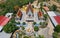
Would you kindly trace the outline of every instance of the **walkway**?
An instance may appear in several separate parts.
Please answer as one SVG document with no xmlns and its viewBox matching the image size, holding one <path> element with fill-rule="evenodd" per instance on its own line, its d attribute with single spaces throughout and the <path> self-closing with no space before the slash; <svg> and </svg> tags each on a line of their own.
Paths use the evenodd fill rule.
<svg viewBox="0 0 60 38">
<path fill-rule="evenodd" d="M 11 37 L 11 33 L 7 34 L 9 33 L 5 33 L 4 31 L 0 33 L 0 38 L 10 38 Z"/>
<path fill-rule="evenodd" d="M 52 34 L 54 31 L 54 27 L 51 22 L 49 18 L 48 20 L 49 20 L 48 26 L 47 26 L 49 29 L 49 33 L 48 31 L 49 37 L 50 38 L 52 38 Z"/>
</svg>

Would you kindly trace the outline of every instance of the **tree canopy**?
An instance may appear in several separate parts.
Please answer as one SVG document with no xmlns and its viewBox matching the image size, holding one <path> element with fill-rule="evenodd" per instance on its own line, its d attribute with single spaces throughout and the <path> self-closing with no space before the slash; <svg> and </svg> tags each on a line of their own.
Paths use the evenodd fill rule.
<svg viewBox="0 0 60 38">
<path fill-rule="evenodd" d="M 50 10 L 55 11 L 57 10 L 57 6 L 56 5 L 52 5 L 50 8 Z"/>
<path fill-rule="evenodd" d="M 11 33 L 20 28 L 16 26 L 15 23 L 15 19 L 11 19 L 9 23 L 6 24 L 3 28 L 3 30 L 7 33 Z"/>
<path fill-rule="evenodd" d="M 38 31 L 39 30 L 38 26 L 34 26 L 34 31 Z"/>
<path fill-rule="evenodd" d="M 60 33 L 60 25 L 57 25 L 54 30 L 56 32 Z"/>
<path fill-rule="evenodd" d="M 20 27 L 16 27 L 18 26 L 11 24 L 13 23 L 9 23 L 3 27 L 4 32 L 9 33 L 11 33 L 18 29 Z"/>
<path fill-rule="evenodd" d="M 1 13 L 0 12 L 1 15 L 6 13 L 9 12 L 14 12 L 15 11 L 14 8 L 15 6 L 22 7 L 24 5 L 28 4 L 30 1 L 31 3 L 35 0 L 7 0 L 2 4 L 0 4 L 0 8 L 4 10 L 0 11 Z M 17 8 L 17 10 L 18 10 L 18 9 Z"/>
</svg>

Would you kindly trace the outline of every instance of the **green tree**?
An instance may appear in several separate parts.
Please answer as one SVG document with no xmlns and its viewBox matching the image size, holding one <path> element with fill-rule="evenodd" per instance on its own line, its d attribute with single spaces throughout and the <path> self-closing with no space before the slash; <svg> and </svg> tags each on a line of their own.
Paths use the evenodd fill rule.
<svg viewBox="0 0 60 38">
<path fill-rule="evenodd" d="M 26 23 L 24 22 L 21 24 L 26 25 Z"/>
<path fill-rule="evenodd" d="M 54 30 L 56 32 L 60 33 L 60 25 L 57 25 Z"/>
<path fill-rule="evenodd" d="M 3 27 L 3 30 L 7 33 L 11 33 L 18 29 L 20 27 L 18 27 L 12 23 L 9 23 Z"/>
<path fill-rule="evenodd" d="M 26 27 L 22 26 L 22 30 L 26 29 L 24 28 Z"/>
<path fill-rule="evenodd" d="M 16 24 L 20 24 L 20 22 L 16 22 Z"/>
<path fill-rule="evenodd" d="M 24 36 L 24 38 L 30 38 L 28 36 Z"/>
<path fill-rule="evenodd" d="M 42 25 L 42 22 L 40 22 L 39 25 Z"/>
<path fill-rule="evenodd" d="M 29 0 L 29 2 L 33 3 L 34 0 Z"/>
<path fill-rule="evenodd" d="M 4 14 L 8 12 L 11 12 L 15 14 L 15 11 L 14 6 L 18 5 L 16 6 L 21 7 L 29 3 L 29 2 L 33 2 L 35 0 L 6 0 L 5 3 L 1 4 L 0 3 L 0 8 L 4 9 L 6 10 L 1 11 L 0 15 Z M 18 9 L 17 8 L 17 10 L 18 10 Z"/>
<path fill-rule="evenodd" d="M 39 35 L 39 37 L 37 38 L 44 38 L 44 36 L 43 35 Z"/>
<path fill-rule="evenodd" d="M 44 20 L 47 20 L 48 15 L 46 14 L 42 15 L 44 16 Z"/>
<path fill-rule="evenodd" d="M 56 32 L 53 33 L 53 38 L 58 38 L 58 33 Z"/>
<path fill-rule="evenodd" d="M 57 6 L 56 5 L 52 5 L 51 8 L 52 11 L 56 11 L 57 10 Z"/>
<path fill-rule="evenodd" d="M 43 2 L 42 1 L 40 5 L 40 9 L 43 13 L 44 8 L 43 10 Z"/>
<path fill-rule="evenodd" d="M 37 31 L 39 30 L 38 26 L 34 26 L 34 31 L 38 32 Z"/>
<path fill-rule="evenodd" d="M 35 23 L 37 22 L 33 22 L 33 25 L 37 24 Z"/>
<path fill-rule="evenodd" d="M 45 28 L 46 27 L 48 23 L 44 22 L 41 22 L 39 23 L 41 28 Z"/>
</svg>

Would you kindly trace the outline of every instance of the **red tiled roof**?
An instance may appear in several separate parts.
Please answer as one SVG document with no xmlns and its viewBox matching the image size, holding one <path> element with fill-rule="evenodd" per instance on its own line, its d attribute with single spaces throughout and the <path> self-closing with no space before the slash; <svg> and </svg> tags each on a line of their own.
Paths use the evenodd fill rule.
<svg viewBox="0 0 60 38">
<path fill-rule="evenodd" d="M 55 19 L 58 24 L 60 24 L 60 16 L 54 16 Z"/>
<path fill-rule="evenodd" d="M 18 10 L 17 14 L 20 18 L 22 15 L 22 14 L 21 10 Z"/>
<path fill-rule="evenodd" d="M 0 16 L 0 26 L 3 26 L 7 24 L 10 19 L 4 16 Z"/>
<path fill-rule="evenodd" d="M 39 11 L 38 14 L 39 18 L 40 17 L 42 16 L 42 12 Z"/>
<path fill-rule="evenodd" d="M 26 14 L 27 13 L 29 12 L 29 8 L 33 14 L 33 9 L 31 5 L 32 4 L 29 4 L 26 10 Z"/>
</svg>

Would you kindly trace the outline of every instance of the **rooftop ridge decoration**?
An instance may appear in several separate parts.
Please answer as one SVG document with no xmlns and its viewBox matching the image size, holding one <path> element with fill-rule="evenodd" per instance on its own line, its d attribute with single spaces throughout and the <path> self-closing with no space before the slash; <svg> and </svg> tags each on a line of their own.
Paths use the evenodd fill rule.
<svg viewBox="0 0 60 38">
<path fill-rule="evenodd" d="M 29 8 L 33 14 L 33 9 L 31 5 L 31 4 L 30 2 L 26 10 L 26 14 L 27 13 L 29 12 Z"/>
</svg>

